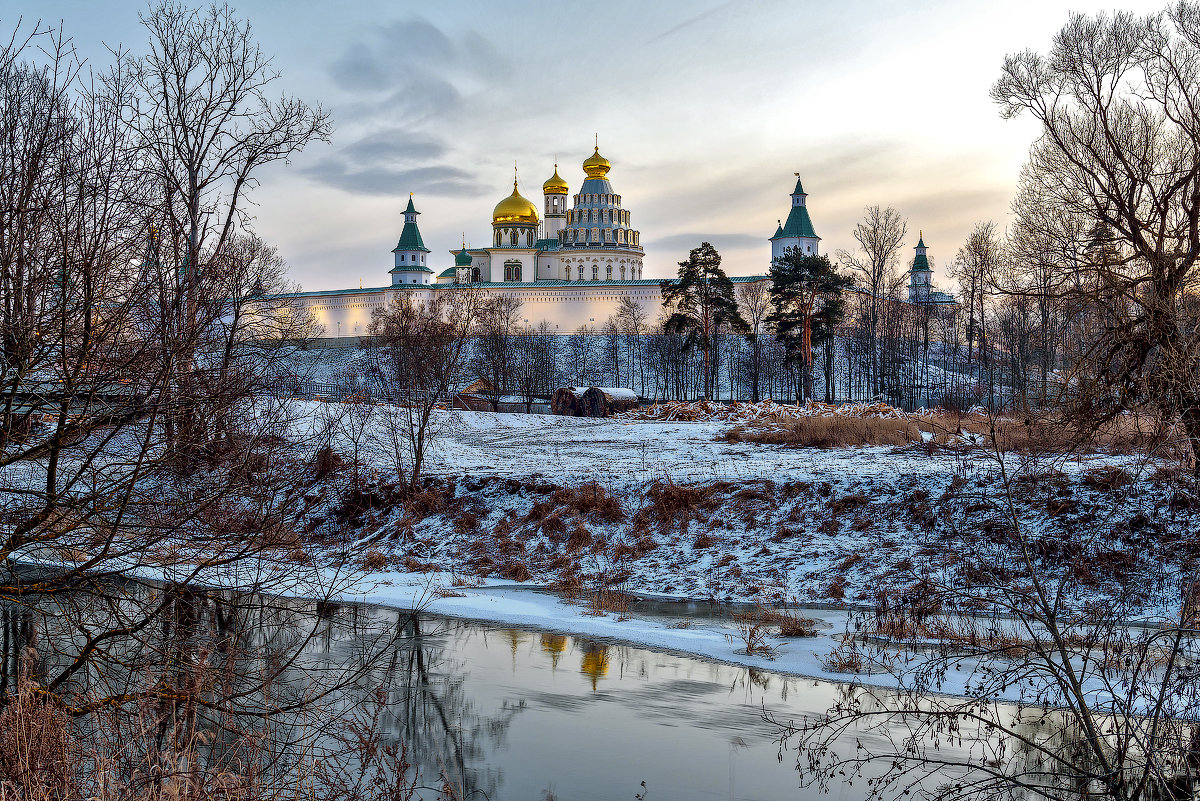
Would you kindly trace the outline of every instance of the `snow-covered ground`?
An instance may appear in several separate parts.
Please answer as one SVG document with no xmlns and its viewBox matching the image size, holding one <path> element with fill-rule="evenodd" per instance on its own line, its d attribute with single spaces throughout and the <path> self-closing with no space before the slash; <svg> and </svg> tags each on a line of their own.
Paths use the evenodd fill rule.
<svg viewBox="0 0 1200 801">
<path fill-rule="evenodd" d="M 954 569 L 950 559 L 975 543 L 976 532 L 994 532 L 1006 522 L 998 465 L 982 454 L 921 446 L 817 449 L 723 441 L 729 422 L 647 422 L 474 412 L 440 412 L 439 435 L 425 470 L 435 484 L 417 500 L 394 492 L 395 472 L 385 449 L 366 447 L 377 475 L 364 509 L 322 507 L 311 530 L 344 539 L 346 530 L 375 543 L 395 568 L 524 580 L 539 586 L 573 580 L 587 587 L 610 581 L 629 591 L 728 601 L 872 604 L 880 591 L 904 596 L 923 574 Z M 1035 481 L 1015 487 L 1024 533 L 1049 554 L 1071 539 L 1089 570 L 1071 598 L 1083 604 L 1108 582 L 1134 579 L 1144 595 L 1139 612 L 1153 614 L 1178 603 L 1174 544 L 1187 536 L 1192 514 L 1178 514 L 1173 488 L 1146 478 L 1156 467 L 1127 456 L 1094 455 L 1027 464 L 1012 456 L 1008 468 Z M 1128 481 L 1107 487 L 1105 470 L 1125 471 Z"/>
<path fill-rule="evenodd" d="M 445 475 L 489 475 L 516 478 L 542 478 L 564 486 L 595 481 L 611 487 L 628 487 L 660 479 L 683 483 L 722 481 L 771 481 L 871 479 L 905 473 L 928 474 L 945 472 L 952 459 L 917 460 L 893 453 L 891 448 L 821 450 L 722 442 L 719 437 L 732 426 L 722 422 L 654 422 L 475 412 L 444 412 L 443 434 L 436 444 L 429 472 Z"/>
</svg>

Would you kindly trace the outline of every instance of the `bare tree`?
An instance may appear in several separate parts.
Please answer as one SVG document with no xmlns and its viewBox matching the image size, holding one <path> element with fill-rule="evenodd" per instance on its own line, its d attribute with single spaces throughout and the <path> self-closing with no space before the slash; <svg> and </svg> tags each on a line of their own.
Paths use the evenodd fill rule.
<svg viewBox="0 0 1200 801">
<path fill-rule="evenodd" d="M 418 487 L 426 455 L 441 430 L 433 414 L 439 405 L 448 400 L 455 387 L 461 384 L 483 296 L 478 292 L 466 288 L 437 292 L 429 302 L 416 301 L 406 292 L 396 293 L 388 305 L 376 310 L 368 330 L 372 336 L 363 344 L 369 355 L 369 377 L 387 404 L 380 409 L 383 437 L 395 461 L 398 478 L 413 490 Z"/>
<path fill-rule="evenodd" d="M 1028 113 L 1040 124 L 1041 134 L 1032 149 L 1025 177 L 1059 213 L 1104 225 L 1112 232 L 1114 260 L 1087 265 L 1102 290 L 1090 299 L 1106 307 L 1102 318 L 1111 321 L 1102 335 L 1091 342 L 1072 379 L 1079 403 L 1102 418 L 1141 404 L 1155 408 L 1165 421 L 1182 423 L 1200 458 L 1200 383 L 1196 371 L 1200 344 L 1189 298 L 1197 291 L 1200 225 L 1200 120 L 1194 112 L 1200 89 L 1200 5 L 1182 1 L 1157 14 L 1073 15 L 1056 37 L 1048 57 L 1031 51 L 1009 56 L 991 94 L 1007 117 Z"/>
<path fill-rule="evenodd" d="M 907 221 L 892 207 L 882 208 L 876 205 L 866 207 L 864 219 L 856 225 L 853 235 L 859 246 L 859 252 L 839 251 L 837 255 L 842 266 L 858 277 L 858 284 L 865 292 L 866 318 L 864 322 L 868 336 L 868 378 L 872 395 L 878 394 L 881 387 L 879 345 L 880 309 L 893 285 L 899 261 L 900 248 L 907 234 Z"/>
<path fill-rule="evenodd" d="M 245 620 L 284 612 L 276 599 L 313 578 L 313 546 L 302 538 L 300 494 L 314 489 L 308 462 L 325 443 L 310 438 L 294 403 L 261 392 L 280 355 L 309 329 L 285 299 L 266 299 L 288 290 L 277 255 L 241 227 L 191 247 L 189 290 L 181 293 L 177 206 L 164 200 L 164 164 L 152 158 L 153 131 L 140 125 L 161 96 L 149 98 L 151 67 L 122 53 L 93 83 L 80 81 L 79 64 L 60 31 L 40 30 L 0 46 L 0 405 L 0 706 L 23 677 L 62 713 L 82 718 L 103 710 L 130 715 L 153 709 L 154 726 L 186 731 L 302 708 L 306 698 L 280 677 L 318 628 L 302 625 L 250 655 L 242 648 Z M 219 62 L 242 57 L 185 25 L 153 40 L 180 58 Z M 268 154 L 250 146 L 274 136 L 253 134 L 227 156 L 241 164 L 242 192 Z M 231 119 L 189 118 L 184 136 L 194 143 L 210 142 Z M 202 412 L 203 441 L 179 436 L 179 421 Z M 321 597 L 341 582 L 336 567 L 325 582 L 304 588 Z M 222 106 L 242 124 L 262 118 L 237 104 Z M 206 195 L 199 215 L 238 207 Z"/>
<path fill-rule="evenodd" d="M 243 210 L 246 195 L 257 183 L 257 172 L 272 162 L 286 160 L 312 142 L 327 140 L 331 130 L 328 114 L 293 97 L 270 97 L 279 75 L 253 38 L 249 23 L 237 17 L 228 5 L 213 5 L 200 11 L 164 0 L 141 17 L 150 35 L 150 53 L 140 58 L 124 57 L 114 73 L 114 81 L 128 80 L 133 88 L 119 112 L 141 136 L 137 151 L 146 168 L 145 179 L 155 192 L 153 220 L 160 243 L 156 256 L 172 279 L 164 302 L 169 313 L 163 333 L 181 410 L 169 420 L 169 433 L 189 448 L 210 436 L 208 415 L 188 402 L 204 395 L 196 385 L 205 366 L 197 363 L 192 332 L 203 328 L 206 274 L 240 228 L 249 222 Z"/>
<path fill-rule="evenodd" d="M 500 398 L 510 391 L 514 375 L 516 338 L 518 334 L 518 315 L 521 304 L 520 300 L 506 295 L 499 295 L 485 299 L 480 305 L 476 314 L 477 324 L 473 351 L 470 363 L 476 376 L 485 380 L 487 385 L 482 393 L 489 400 L 493 411 L 498 411 Z"/>
<path fill-rule="evenodd" d="M 762 374 L 763 345 L 762 338 L 767 334 L 766 319 L 771 310 L 768 281 L 755 281 L 739 285 L 736 292 L 738 304 L 743 318 L 747 322 L 748 329 L 745 335 L 749 346 L 747 370 L 750 379 L 751 401 L 756 402 L 761 401 L 760 381 Z"/>
<path fill-rule="evenodd" d="M 550 332 L 548 322 L 542 321 L 536 329 L 528 327 L 520 328 L 514 342 L 513 365 L 513 381 L 516 392 L 525 404 L 526 413 L 531 413 L 533 403 L 539 398 L 548 398 L 554 387 L 556 376 L 556 336 Z"/>
<path fill-rule="evenodd" d="M 950 276 L 958 279 L 967 307 L 967 332 L 968 360 L 974 352 L 982 357 L 987 349 L 985 302 L 986 290 L 995 284 L 997 272 L 1003 267 L 1003 243 L 992 221 L 978 222 L 958 252 L 955 262 L 950 266 Z"/>
</svg>

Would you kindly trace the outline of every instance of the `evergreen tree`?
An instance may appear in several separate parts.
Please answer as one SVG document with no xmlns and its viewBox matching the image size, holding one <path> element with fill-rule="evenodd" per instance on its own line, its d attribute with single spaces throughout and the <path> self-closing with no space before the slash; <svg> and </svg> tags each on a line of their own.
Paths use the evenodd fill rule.
<svg viewBox="0 0 1200 801">
<path fill-rule="evenodd" d="M 707 400 L 712 393 L 715 382 L 712 355 L 718 334 L 727 328 L 742 333 L 749 329 L 740 314 L 734 295 L 732 282 L 720 267 L 721 256 L 709 242 L 703 242 L 699 247 L 691 250 L 688 259 L 679 263 L 678 280 L 662 282 L 663 305 L 671 312 L 664 324 L 664 330 L 669 334 L 683 334 L 685 349 L 699 347 L 704 357 L 704 378 L 703 397 Z"/>
<path fill-rule="evenodd" d="M 843 315 L 845 303 L 841 293 L 853 284 L 852 278 L 840 274 L 825 255 L 806 255 L 797 248 L 790 247 L 773 262 L 770 270 L 772 311 L 767 320 L 774 326 L 777 337 L 785 346 L 789 361 L 801 366 L 802 380 L 797 384 L 800 391 L 798 402 L 806 402 L 812 395 L 812 368 L 814 347 L 832 337 L 834 328 Z"/>
</svg>

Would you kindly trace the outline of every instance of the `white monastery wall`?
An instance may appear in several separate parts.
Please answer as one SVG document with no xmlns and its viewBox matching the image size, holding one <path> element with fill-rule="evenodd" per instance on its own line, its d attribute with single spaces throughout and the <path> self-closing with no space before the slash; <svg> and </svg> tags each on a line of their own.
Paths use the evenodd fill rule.
<svg viewBox="0 0 1200 801">
<path fill-rule="evenodd" d="M 647 280 L 641 283 L 607 286 L 600 284 L 558 285 L 540 286 L 536 283 L 519 286 L 498 286 L 476 285 L 457 287 L 453 285 L 407 286 L 299 294 L 292 299 L 295 306 L 309 311 L 323 329 L 321 337 L 362 336 L 366 334 L 374 311 L 390 302 L 395 292 L 408 292 L 418 301 L 429 301 L 436 292 L 459 290 L 514 297 L 521 302 L 518 320 L 535 328 L 545 320 L 552 333 L 573 334 L 583 326 L 599 329 L 609 317 L 615 314 L 624 298 L 629 298 L 643 308 L 647 325 L 653 325 L 663 318 L 661 289 L 657 281 Z"/>
</svg>

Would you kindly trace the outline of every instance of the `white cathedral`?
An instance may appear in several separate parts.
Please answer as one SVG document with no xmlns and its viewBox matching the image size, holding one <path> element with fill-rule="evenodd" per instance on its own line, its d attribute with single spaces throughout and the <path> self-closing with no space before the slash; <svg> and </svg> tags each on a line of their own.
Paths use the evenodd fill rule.
<svg viewBox="0 0 1200 801">
<path fill-rule="evenodd" d="M 410 194 L 400 237 L 395 248 L 390 287 L 296 293 L 291 296 L 294 305 L 308 310 L 322 326 L 324 338 L 360 337 L 366 333 L 374 310 L 388 303 L 396 291 L 416 293 L 418 300 L 432 297 L 432 293 L 459 288 L 513 297 L 521 302 L 519 320 L 533 328 L 545 323 L 553 333 L 572 334 L 585 327 L 598 329 L 628 299 L 640 305 L 651 325 L 663 318 L 661 279 L 643 279 L 640 232 L 631 226 L 631 215 L 609 181 L 610 163 L 597 148 L 582 164 L 584 178 L 578 192 L 571 196 L 569 184 L 559 175 L 557 163 L 552 176 L 543 183 L 543 209 L 541 215 L 534 203 L 520 194 L 515 177 L 511 194 L 493 208 L 491 247 L 450 251 L 455 265 L 435 274 L 417 224 L 418 211 Z M 816 256 L 820 242 L 809 216 L 806 195 L 798 174 L 786 222 L 781 221 L 771 241 L 771 261 L 791 247 Z M 731 278 L 735 284 L 769 280 L 766 275 Z M 924 242 L 917 252 L 924 258 Z"/>
</svg>

